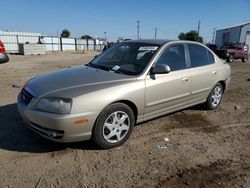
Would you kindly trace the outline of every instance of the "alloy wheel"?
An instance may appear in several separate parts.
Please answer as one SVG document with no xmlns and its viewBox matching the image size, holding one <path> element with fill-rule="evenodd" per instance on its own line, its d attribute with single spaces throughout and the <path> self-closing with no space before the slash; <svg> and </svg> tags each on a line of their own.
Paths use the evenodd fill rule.
<svg viewBox="0 0 250 188">
<path fill-rule="evenodd" d="M 212 99 L 211 103 L 213 107 L 214 107 L 218 106 L 221 100 L 223 91 L 222 92 L 222 88 L 218 86 L 216 86 L 213 91 L 211 98 Z"/>
<path fill-rule="evenodd" d="M 116 143 L 122 140 L 127 134 L 129 130 L 130 126 L 130 119 L 128 115 L 125 112 L 121 111 L 114 111 L 105 121 L 103 127 L 103 136 L 106 141 L 110 143 Z"/>
</svg>

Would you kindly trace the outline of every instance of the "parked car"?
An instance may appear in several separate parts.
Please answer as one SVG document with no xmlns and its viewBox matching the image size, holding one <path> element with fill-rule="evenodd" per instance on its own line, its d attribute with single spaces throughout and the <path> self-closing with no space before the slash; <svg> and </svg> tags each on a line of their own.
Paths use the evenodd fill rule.
<svg viewBox="0 0 250 188">
<path fill-rule="evenodd" d="M 7 54 L 6 55 L 6 51 L 4 45 L 0 39 L 0 63 L 5 63 L 9 61 L 9 58 Z"/>
<path fill-rule="evenodd" d="M 114 42 L 108 42 L 104 45 L 103 52 L 107 50 L 109 48 L 115 44 Z"/>
<path fill-rule="evenodd" d="M 215 50 L 215 52 L 220 58 L 225 59 L 229 62 L 231 62 L 235 59 L 240 59 L 243 61 L 241 62 L 246 62 L 248 59 L 248 52 L 249 48 L 248 45 L 241 43 L 236 43 L 238 44 L 229 43 L 231 44 L 227 44 L 223 45 L 220 49 Z"/>
<path fill-rule="evenodd" d="M 228 85 L 230 78 L 230 66 L 224 63 L 207 47 L 199 43 L 188 41 L 142 40 L 130 40 L 130 41 L 119 43 L 113 46 L 94 59 L 88 64 L 84 66 L 67 69 L 39 76 L 28 81 L 24 86 L 17 99 L 19 111 L 27 126 L 44 137 L 59 142 L 72 142 L 93 139 L 101 148 L 111 148 L 120 145 L 126 141 L 131 133 L 135 124 L 149 120 L 172 112 L 177 111 L 202 103 L 208 109 L 216 109 L 219 105 L 221 101 L 223 93 Z"/>
</svg>

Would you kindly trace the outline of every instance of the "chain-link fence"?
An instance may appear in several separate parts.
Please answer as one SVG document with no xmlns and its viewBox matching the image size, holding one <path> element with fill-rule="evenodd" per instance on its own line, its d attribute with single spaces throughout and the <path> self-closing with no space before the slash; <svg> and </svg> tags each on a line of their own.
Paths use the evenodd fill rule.
<svg viewBox="0 0 250 188">
<path fill-rule="evenodd" d="M 65 38 L 52 36 L 42 36 L 27 34 L 28 35 L 20 34 L 15 35 L 11 34 L 12 35 L 6 34 L 1 34 L 0 32 L 0 40 L 4 43 L 7 53 L 20 53 L 20 44 L 42 44 L 46 45 L 46 50 L 47 52 L 56 51 L 74 51 L 93 50 L 102 51 L 103 47 L 104 49 L 104 44 L 98 40 L 92 39 L 69 38 Z"/>
</svg>

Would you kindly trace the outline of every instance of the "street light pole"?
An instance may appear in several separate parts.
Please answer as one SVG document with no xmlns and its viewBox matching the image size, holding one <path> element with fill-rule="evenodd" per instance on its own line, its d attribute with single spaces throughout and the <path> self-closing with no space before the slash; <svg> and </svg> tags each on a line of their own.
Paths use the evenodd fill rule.
<svg viewBox="0 0 250 188">
<path fill-rule="evenodd" d="M 198 36 L 199 38 L 200 29 L 200 25 L 201 23 L 199 19 L 198 24 Z"/>
<path fill-rule="evenodd" d="M 105 36 L 104 38 L 106 42 L 106 33 L 106 32 L 104 32 L 104 36 Z"/>
<path fill-rule="evenodd" d="M 137 21 L 137 39 L 140 39 L 139 32 L 140 24 L 139 26 L 140 22 L 141 21 Z"/>
<path fill-rule="evenodd" d="M 155 28 L 155 40 L 157 37 L 157 28 Z"/>
</svg>

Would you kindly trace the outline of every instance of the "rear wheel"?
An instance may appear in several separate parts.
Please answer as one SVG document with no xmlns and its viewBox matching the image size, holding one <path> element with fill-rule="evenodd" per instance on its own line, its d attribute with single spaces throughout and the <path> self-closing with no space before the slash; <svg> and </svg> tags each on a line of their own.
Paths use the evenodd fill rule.
<svg viewBox="0 0 250 188">
<path fill-rule="evenodd" d="M 97 119 L 97 120 L 93 129 L 93 139 L 97 145 L 101 147 L 102 148 L 110 148 L 118 146 L 124 143 L 129 137 L 133 129 L 135 122 L 135 118 L 132 110 L 126 104 L 120 103 L 114 103 L 116 104 L 112 104 L 104 109 L 101 113 Z"/>
<path fill-rule="evenodd" d="M 247 62 L 247 57 L 243 57 L 242 60 L 243 63 Z"/>
<path fill-rule="evenodd" d="M 217 83 L 212 90 L 209 95 L 205 104 L 206 109 L 211 110 L 216 109 L 220 104 L 222 98 L 223 92 L 223 88 L 221 84 L 219 83 Z"/>
<path fill-rule="evenodd" d="M 234 55 L 229 55 L 229 57 L 227 59 L 228 62 L 233 62 L 234 57 L 232 56 Z"/>
</svg>

